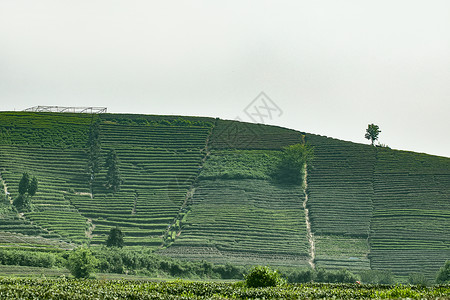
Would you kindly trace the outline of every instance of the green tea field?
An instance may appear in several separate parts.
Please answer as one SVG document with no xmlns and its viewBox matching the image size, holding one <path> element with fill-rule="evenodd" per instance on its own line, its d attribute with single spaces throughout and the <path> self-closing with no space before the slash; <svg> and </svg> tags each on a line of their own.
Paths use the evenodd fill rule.
<svg viewBox="0 0 450 300">
<path fill-rule="evenodd" d="M 337 270 L 346 269 L 358 275 L 370 270 L 390 272 L 403 283 L 412 273 L 420 273 L 433 282 L 439 269 L 450 257 L 450 158 L 358 144 L 280 127 L 202 117 L 108 114 L 0 112 L 0 249 L 14 249 L 36 251 L 67 251 L 82 245 L 100 248 L 105 245 L 111 228 L 119 227 L 123 233 L 125 248 L 146 251 L 185 261 L 205 261 L 216 264 L 232 264 L 238 266 L 263 265 L 295 269 Z M 307 145 L 314 150 L 314 159 L 302 168 L 303 181 L 295 183 L 281 180 L 276 175 L 286 146 Z M 19 183 L 25 171 L 40 182 L 37 193 L 26 197 L 32 202 L 28 209 L 17 209 L 13 203 L 19 198 Z M 121 180 L 115 191 L 109 182 L 110 172 L 107 158 L 113 151 L 116 155 Z M 121 287 L 120 293 L 126 293 L 126 284 Z M 21 283 L 38 286 L 42 283 Z M 217 293 L 225 298 L 231 295 Z"/>
</svg>

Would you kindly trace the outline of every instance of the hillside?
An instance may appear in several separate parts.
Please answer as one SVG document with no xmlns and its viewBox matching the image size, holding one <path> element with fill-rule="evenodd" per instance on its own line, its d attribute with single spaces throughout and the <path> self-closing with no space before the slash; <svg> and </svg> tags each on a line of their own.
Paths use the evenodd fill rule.
<svg viewBox="0 0 450 300">
<path fill-rule="evenodd" d="M 414 272 L 422 272 L 431 278 L 450 255 L 450 159 L 353 143 L 278 127 L 199 117 L 138 115 L 0 112 L 0 247 L 27 247 L 34 246 L 67 248 L 80 243 L 103 244 L 111 227 L 120 226 L 125 234 L 125 244 L 129 247 L 150 247 L 162 254 L 185 259 L 205 259 L 213 262 L 243 264 L 270 264 L 280 266 L 346 268 L 356 272 L 369 269 L 388 270 L 401 277 Z M 284 146 L 305 142 L 315 147 L 315 159 L 308 169 L 305 190 L 301 185 L 283 184 L 272 180 L 271 172 Z M 24 171 L 39 178 L 39 191 L 32 199 L 34 211 L 20 214 L 11 209 L 10 203 L 18 194 L 18 184 Z M 117 152 L 123 182 L 119 191 L 113 194 L 105 185 L 106 179 L 105 157 L 112 148 Z M 93 126 L 98 126 L 100 139 L 100 169 L 92 179 L 88 171 L 87 143 Z"/>
</svg>

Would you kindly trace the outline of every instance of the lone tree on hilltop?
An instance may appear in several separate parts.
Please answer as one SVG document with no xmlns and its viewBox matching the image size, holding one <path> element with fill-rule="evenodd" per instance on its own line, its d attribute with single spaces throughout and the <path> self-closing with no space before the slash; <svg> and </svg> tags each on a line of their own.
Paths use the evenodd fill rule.
<svg viewBox="0 0 450 300">
<path fill-rule="evenodd" d="M 365 138 L 372 141 L 371 142 L 372 146 L 374 146 L 374 142 L 378 139 L 379 134 L 381 131 L 379 130 L 379 126 L 374 124 L 369 124 L 367 129 L 366 130 Z"/>
<path fill-rule="evenodd" d="M 111 228 L 106 242 L 108 247 L 117 247 L 122 248 L 124 243 L 124 235 L 121 230 L 118 226 Z"/>
<path fill-rule="evenodd" d="M 114 149 L 111 149 L 106 159 L 107 174 L 106 179 L 107 180 L 106 184 L 106 188 L 108 189 L 112 189 L 114 193 L 118 191 L 122 182 L 121 176 L 119 168 L 119 160 L 117 154 Z"/>
</svg>

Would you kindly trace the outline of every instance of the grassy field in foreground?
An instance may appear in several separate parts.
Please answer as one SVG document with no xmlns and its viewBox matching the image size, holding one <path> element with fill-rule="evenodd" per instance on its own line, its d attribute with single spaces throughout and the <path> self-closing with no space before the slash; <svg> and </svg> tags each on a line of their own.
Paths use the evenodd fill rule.
<svg viewBox="0 0 450 300">
<path fill-rule="evenodd" d="M 205 299 L 283 299 L 318 298 L 327 299 L 334 298 L 371 299 L 394 298 L 427 299 L 446 298 L 450 297 L 450 286 L 421 287 L 417 286 L 377 286 L 350 284 L 321 284 L 287 285 L 279 287 L 261 288 L 247 288 L 241 282 L 235 283 L 190 282 L 184 281 L 156 282 L 114 280 L 86 280 L 10 278 L 2 278 L 0 282 L 0 299 L 88 299 Z"/>
</svg>

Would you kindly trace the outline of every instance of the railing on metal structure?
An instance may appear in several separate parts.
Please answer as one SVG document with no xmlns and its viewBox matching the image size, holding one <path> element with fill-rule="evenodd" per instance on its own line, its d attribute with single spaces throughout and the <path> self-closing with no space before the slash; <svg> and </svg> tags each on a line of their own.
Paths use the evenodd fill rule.
<svg viewBox="0 0 450 300">
<path fill-rule="evenodd" d="M 107 111 L 107 107 L 73 107 L 53 106 L 33 106 L 35 107 L 28 108 L 22 111 L 29 112 L 58 112 L 77 113 L 88 113 L 95 114 L 106 113 Z"/>
</svg>

